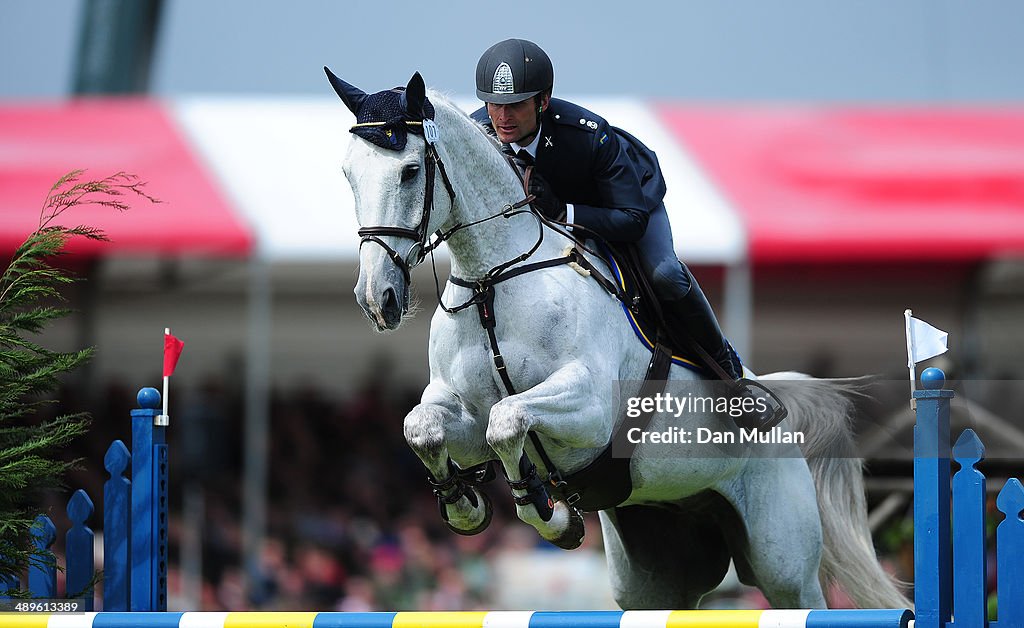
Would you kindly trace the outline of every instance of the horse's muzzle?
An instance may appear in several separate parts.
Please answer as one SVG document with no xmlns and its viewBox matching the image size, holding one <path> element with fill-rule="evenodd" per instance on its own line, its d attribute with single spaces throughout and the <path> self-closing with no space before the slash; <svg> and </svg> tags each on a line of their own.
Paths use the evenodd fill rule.
<svg viewBox="0 0 1024 628">
<path fill-rule="evenodd" d="M 383 293 L 380 307 L 387 329 L 394 329 L 400 323 L 405 308 L 400 302 L 393 287 L 389 287 Z"/>
<path fill-rule="evenodd" d="M 391 276 L 388 280 L 378 281 L 369 280 L 361 276 L 354 291 L 358 303 L 369 320 L 374 324 L 378 331 L 386 331 L 395 329 L 401 324 L 403 316 L 408 309 L 409 299 L 408 288 L 402 276 Z"/>
</svg>

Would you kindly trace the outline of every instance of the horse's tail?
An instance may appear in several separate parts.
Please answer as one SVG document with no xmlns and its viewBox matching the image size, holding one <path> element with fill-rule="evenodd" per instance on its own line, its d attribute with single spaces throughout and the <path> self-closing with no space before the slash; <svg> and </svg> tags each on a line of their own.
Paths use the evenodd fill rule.
<svg viewBox="0 0 1024 628">
<path fill-rule="evenodd" d="M 824 588 L 835 581 L 860 608 L 909 608 L 913 605 L 901 592 L 899 583 L 882 569 L 875 552 L 867 520 L 867 511 L 862 472 L 862 461 L 856 455 L 851 425 L 857 396 L 863 396 L 867 378 L 837 379 L 817 379 L 800 373 L 784 372 L 761 377 L 784 402 L 789 410 L 789 430 L 804 432 L 806 440 L 802 449 L 814 479 L 823 534 L 823 549 L 820 573 Z"/>
</svg>

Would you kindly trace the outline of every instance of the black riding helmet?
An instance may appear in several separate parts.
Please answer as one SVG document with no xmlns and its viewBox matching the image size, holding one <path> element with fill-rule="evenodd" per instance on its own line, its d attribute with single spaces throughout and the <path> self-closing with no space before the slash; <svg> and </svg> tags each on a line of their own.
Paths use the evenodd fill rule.
<svg viewBox="0 0 1024 628">
<path fill-rule="evenodd" d="M 519 102 L 552 88 L 553 84 L 553 68 L 548 55 L 535 43 L 522 39 L 508 39 L 495 44 L 486 50 L 478 61 L 476 72 L 476 92 L 479 99 L 485 102 L 499 104 L 509 104 Z"/>
</svg>

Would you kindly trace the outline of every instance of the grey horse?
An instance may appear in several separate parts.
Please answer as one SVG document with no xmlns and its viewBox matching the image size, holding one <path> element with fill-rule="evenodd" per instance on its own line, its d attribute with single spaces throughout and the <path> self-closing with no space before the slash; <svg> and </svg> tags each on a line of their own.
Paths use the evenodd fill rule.
<svg viewBox="0 0 1024 628">
<path fill-rule="evenodd" d="M 473 284 L 502 269 L 565 256 L 569 240 L 527 209 L 514 210 L 524 198 L 523 186 L 492 137 L 440 93 L 425 89 L 418 73 L 398 95 L 402 111 L 393 120 L 363 121 L 356 126 L 403 135 L 400 151 L 360 134 L 349 143 L 342 167 L 353 191 L 361 236 L 356 300 L 378 331 L 396 330 L 408 312 L 410 268 L 424 260 L 429 234 L 443 233 L 450 253 L 452 275 L 464 281 L 447 283 L 430 324 L 428 385 L 403 424 L 406 440 L 448 498 L 441 507 L 448 526 L 460 533 L 478 533 L 491 519 L 491 505 L 473 485 L 457 484 L 458 472 L 497 459 L 513 490 L 517 515 L 546 539 L 566 548 L 578 545 L 584 531 L 579 511 L 562 499 L 549 509 L 529 499 L 524 454 L 537 461 L 533 433 L 556 468 L 570 473 L 587 465 L 608 446 L 634 382 L 642 381 L 652 355 L 626 323 L 619 302 L 577 264 L 557 264 L 501 282 L 493 290 L 493 336 L 482 326 L 478 308 L 462 307 L 474 299 Z M 599 512 L 614 597 L 626 609 L 690 609 L 722 581 L 732 559 L 743 582 L 757 586 L 775 608 L 825 608 L 822 584 L 835 581 L 862 607 L 896 608 L 910 605 L 878 563 L 868 529 L 860 460 L 852 456 L 851 416 L 856 383 L 844 380 L 817 380 L 793 372 L 764 376 L 790 409 L 782 428 L 807 435 L 800 456 L 672 456 L 650 443 L 637 444 L 628 465 L 633 489 L 622 504 Z M 663 412 L 653 415 L 649 430 L 733 430 L 732 420 L 725 415 Z M 356 116 L 371 96 L 328 72 L 333 87 Z M 672 366 L 669 382 L 711 386 L 690 369 Z M 609 272 L 602 259 L 586 256 L 593 268 Z M 500 347 L 500 365 L 491 349 L 491 339 Z M 625 382 L 625 394 L 614 394 L 615 382 Z"/>
</svg>

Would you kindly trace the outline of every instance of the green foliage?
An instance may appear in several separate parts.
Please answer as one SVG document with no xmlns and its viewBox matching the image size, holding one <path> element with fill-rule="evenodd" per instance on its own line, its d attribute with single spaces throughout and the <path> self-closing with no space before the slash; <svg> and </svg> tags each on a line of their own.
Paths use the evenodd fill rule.
<svg viewBox="0 0 1024 628">
<path fill-rule="evenodd" d="M 884 526 L 879 532 L 875 534 L 876 543 L 880 551 L 887 554 L 895 554 L 899 552 L 904 548 L 912 546 L 914 537 L 914 525 L 913 518 L 909 516 L 904 516 L 893 520 Z"/>
<path fill-rule="evenodd" d="M 121 212 L 129 208 L 124 196 L 139 196 L 158 203 L 140 189 L 143 184 L 132 175 L 121 173 L 99 180 L 80 180 L 84 171 L 73 171 L 60 178 L 49 192 L 41 209 L 38 228 L 18 248 L 0 278 L 0 577 L 19 575 L 30 564 L 53 564 L 52 554 L 36 551 L 29 541 L 29 533 L 38 509 L 40 491 L 61 486 L 62 476 L 76 462 L 53 459 L 53 452 L 65 447 L 88 428 L 88 416 L 83 413 L 47 418 L 39 411 L 55 401 L 50 397 L 59 387 L 59 377 L 79 367 L 92 356 L 92 348 L 66 352 L 48 350 L 32 338 L 72 310 L 59 305 L 63 300 L 61 290 L 77 280 L 64 269 L 50 265 L 50 261 L 64 253 L 67 242 L 76 237 L 102 241 L 108 239 L 100 229 L 84 225 L 65 227 L 54 223 L 68 210 L 83 205 L 101 205 Z"/>
</svg>

